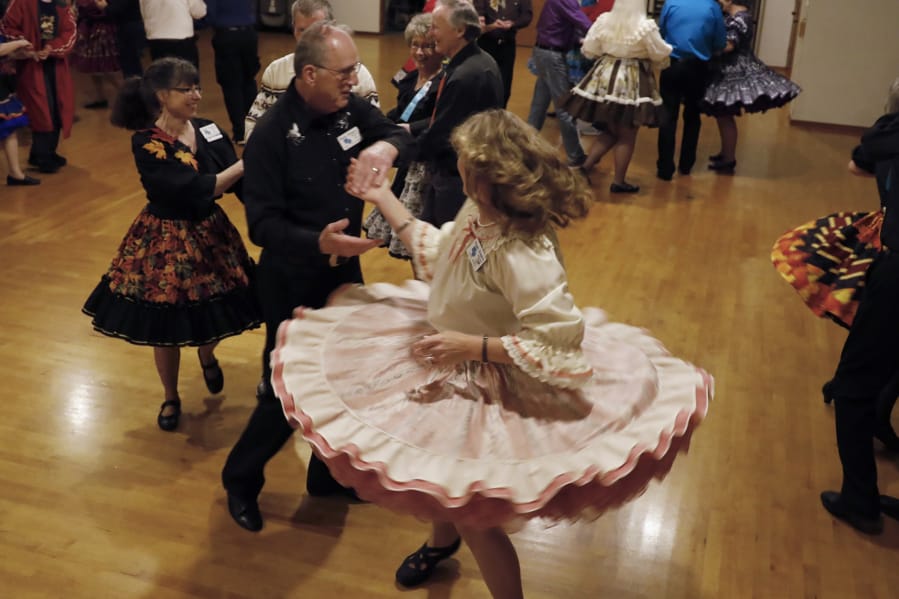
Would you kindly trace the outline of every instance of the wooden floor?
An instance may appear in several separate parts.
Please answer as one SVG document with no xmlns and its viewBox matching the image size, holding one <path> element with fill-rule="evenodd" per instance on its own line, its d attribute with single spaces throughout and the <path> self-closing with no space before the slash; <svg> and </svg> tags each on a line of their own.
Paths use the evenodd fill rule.
<svg viewBox="0 0 899 599">
<path fill-rule="evenodd" d="M 648 328 L 676 354 L 705 368 L 716 377 L 716 397 L 707 419 L 667 479 L 634 502 L 590 524 L 531 526 L 513 537 L 522 559 L 526 596 L 532 599 L 896 598 L 899 586 L 899 522 L 887 521 L 885 535 L 870 539 L 835 521 L 821 507 L 817 494 L 840 484 L 831 408 L 822 403 L 819 388 L 833 370 L 845 333 L 812 315 L 770 266 L 769 251 L 774 239 L 788 228 L 835 210 L 876 208 L 874 181 L 850 177 L 845 168 L 855 136 L 790 127 L 786 110 L 741 119 L 737 176 L 715 176 L 699 164 L 694 175 L 665 183 L 654 179 L 655 131 L 641 131 L 631 178 L 644 188 L 636 197 L 609 197 L 610 165 L 604 161 L 594 178 L 597 199 L 589 219 L 561 235 L 577 303 L 604 307 L 614 319 Z M 178 433 L 161 433 L 154 420 L 162 395 L 149 350 L 97 335 L 79 310 L 144 201 L 129 149 L 128 133 L 107 125 L 108 112 L 79 110 L 80 121 L 60 149 L 71 165 L 36 188 L 0 188 L 0 254 L 3 266 L 0 377 L 4 385 L 0 440 L 0 597 L 293 598 L 347 597 L 484 598 L 488 596 L 471 554 L 463 549 L 426 588 L 401 592 L 392 577 L 399 560 L 424 540 L 426 524 L 370 506 L 304 497 L 305 461 L 290 445 L 271 462 L 261 504 L 267 527 L 255 536 L 235 526 L 227 514 L 218 473 L 253 406 L 264 336 L 260 330 L 223 342 L 218 353 L 227 379 L 223 395 L 207 396 L 194 352 L 186 351 L 180 386 L 186 412 Z M 395 98 L 388 81 L 406 56 L 401 36 L 358 38 L 362 59 L 374 74 L 387 109 Z M 201 38 L 205 97 L 201 113 L 227 125 L 220 91 L 214 83 L 209 38 Z M 367 280 L 400 282 L 410 269 L 378 250 L 364 259 Z M 525 117 L 534 79 L 523 66 L 530 51 L 521 48 L 511 109 Z M 899 460 L 879 453 L 881 491 L 899 494 Z M 286 33 L 262 35 L 262 64 L 290 50 L 293 41 Z M 701 157 L 717 152 L 715 123 L 705 121 L 700 142 Z M 241 231 L 246 229 L 240 204 L 230 196 L 221 202 Z M 555 122 L 549 119 L 543 135 L 558 140 Z"/>
</svg>

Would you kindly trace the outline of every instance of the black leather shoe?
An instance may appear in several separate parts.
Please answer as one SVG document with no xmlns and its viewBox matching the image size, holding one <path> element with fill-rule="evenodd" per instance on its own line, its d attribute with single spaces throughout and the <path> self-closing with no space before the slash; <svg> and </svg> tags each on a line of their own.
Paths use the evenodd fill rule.
<svg viewBox="0 0 899 599">
<path fill-rule="evenodd" d="M 6 180 L 8 186 L 32 186 L 41 184 L 39 179 L 25 175 L 22 179 L 18 179 L 8 175 Z"/>
<path fill-rule="evenodd" d="M 708 169 L 713 171 L 718 174 L 727 175 L 733 175 L 737 164 L 737 160 L 731 160 L 733 161 L 725 162 L 721 161 L 708 164 Z"/>
<path fill-rule="evenodd" d="M 256 499 L 244 500 L 228 492 L 227 497 L 229 514 L 238 525 L 247 530 L 253 532 L 259 532 L 263 527 L 263 520 Z"/>
<path fill-rule="evenodd" d="M 665 181 L 671 181 L 673 177 L 673 173 L 669 173 L 661 171 L 657 171 L 656 176 L 659 179 Z"/>
<path fill-rule="evenodd" d="M 842 504 L 840 493 L 835 491 L 826 491 L 821 493 L 821 501 L 825 509 L 836 518 L 845 522 L 860 532 L 871 535 L 882 534 L 884 527 L 883 518 L 879 514 L 875 517 L 866 516 L 852 511 Z"/>
<path fill-rule="evenodd" d="M 213 359 L 209 364 L 204 364 L 200 360 L 204 381 L 210 393 L 216 394 L 222 391 L 224 384 L 224 376 L 217 359 Z"/>
<path fill-rule="evenodd" d="M 181 403 L 180 399 L 164 401 L 161 406 L 160 411 L 157 418 L 157 422 L 160 429 L 169 432 L 174 431 L 178 426 L 181 413 Z M 170 406 L 174 407 L 174 412 L 168 415 L 163 415 L 164 410 Z"/>
<path fill-rule="evenodd" d="M 407 556 L 396 572 L 395 579 L 401 586 L 408 587 L 420 585 L 431 577 L 437 564 L 455 554 L 461 544 L 461 538 L 459 538 L 449 546 L 441 547 L 429 547 L 426 543 L 415 552 Z"/>
<path fill-rule="evenodd" d="M 640 188 L 639 186 L 629 184 L 629 183 L 618 184 L 613 182 L 610 186 L 610 193 L 635 193 L 639 192 Z"/>
</svg>

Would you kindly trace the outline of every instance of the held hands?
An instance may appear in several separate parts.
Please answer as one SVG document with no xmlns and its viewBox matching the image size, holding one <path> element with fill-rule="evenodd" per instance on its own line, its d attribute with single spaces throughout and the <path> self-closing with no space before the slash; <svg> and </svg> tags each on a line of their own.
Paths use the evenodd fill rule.
<svg viewBox="0 0 899 599">
<path fill-rule="evenodd" d="M 378 206 L 384 198 L 393 197 L 393 194 L 386 178 L 383 178 L 378 186 L 371 185 L 365 188 L 358 190 L 351 187 L 351 183 L 355 170 L 362 168 L 356 159 L 351 159 L 349 171 L 348 181 L 345 187 L 348 193 L 354 195 L 360 199 Z"/>
<path fill-rule="evenodd" d="M 451 366 L 466 361 L 479 359 L 482 338 L 453 331 L 444 332 L 427 335 L 412 345 L 412 351 L 413 355 L 427 364 L 437 366 Z"/>
<path fill-rule="evenodd" d="M 382 141 L 373 144 L 361 152 L 356 159 L 352 160 L 345 188 L 349 193 L 358 197 L 370 187 L 377 187 L 386 181 L 386 177 L 397 154 L 397 150 L 394 146 Z"/>
<path fill-rule="evenodd" d="M 380 245 L 383 241 L 376 239 L 364 239 L 350 235 L 347 235 L 343 232 L 349 224 L 349 219 L 345 218 L 327 225 L 322 231 L 319 237 L 319 247 L 321 252 L 326 255 L 345 257 L 357 256 Z"/>
</svg>

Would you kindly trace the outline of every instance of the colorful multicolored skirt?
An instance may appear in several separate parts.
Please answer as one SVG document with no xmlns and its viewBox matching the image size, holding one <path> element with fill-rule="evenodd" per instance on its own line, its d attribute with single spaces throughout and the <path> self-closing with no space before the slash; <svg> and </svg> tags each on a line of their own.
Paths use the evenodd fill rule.
<svg viewBox="0 0 899 599">
<path fill-rule="evenodd" d="M 618 124 L 630 127 L 656 127 L 660 124 L 663 114 L 662 101 L 658 88 L 651 61 L 645 59 L 627 58 L 617 58 L 607 54 L 598 58 L 588 73 L 562 100 L 562 107 L 574 117 L 591 123 Z"/>
<path fill-rule="evenodd" d="M 651 481 L 664 478 L 705 416 L 713 393 L 713 380 L 706 372 L 669 354 L 660 342 L 641 329 L 610 321 L 600 309 L 586 308 L 583 353 L 593 368 L 592 379 L 581 389 L 565 389 L 531 377 L 515 365 L 469 361 L 442 367 L 417 359 L 411 352 L 412 343 L 435 330 L 427 321 L 429 284 L 412 280 L 401 287 L 384 283 L 338 289 L 323 310 L 299 310 L 279 327 L 276 350 L 272 354 L 272 384 L 286 415 L 341 484 L 354 488 L 358 495 L 383 507 L 428 520 L 448 521 L 478 528 L 502 527 L 514 530 L 530 519 L 592 519 L 639 496 Z"/>
<path fill-rule="evenodd" d="M 880 233 L 883 220 L 883 211 L 872 212 L 840 212 L 812 221 L 786 233 L 775 242 L 771 255 L 772 262 L 780 275 L 797 291 L 802 299 L 816 315 L 829 317 L 847 329 L 852 323 L 864 290 L 867 269 L 881 250 Z"/>
<path fill-rule="evenodd" d="M 81 72 L 90 74 L 95 73 L 113 73 L 121 70 L 116 39 L 117 32 L 115 24 L 111 22 L 86 19 L 80 22 L 78 28 L 78 39 L 73 50 L 71 61 L 73 65 Z"/>
<path fill-rule="evenodd" d="M 97 331 L 135 344 L 157 346 L 204 345 L 261 325 L 261 311 L 251 281 L 254 266 L 237 231 L 220 207 L 216 205 L 210 216 L 198 221 L 162 219 L 153 215 L 145 208 L 130 227 L 109 269 L 86 301 L 82 311 L 93 318 L 92 323 Z"/>
</svg>

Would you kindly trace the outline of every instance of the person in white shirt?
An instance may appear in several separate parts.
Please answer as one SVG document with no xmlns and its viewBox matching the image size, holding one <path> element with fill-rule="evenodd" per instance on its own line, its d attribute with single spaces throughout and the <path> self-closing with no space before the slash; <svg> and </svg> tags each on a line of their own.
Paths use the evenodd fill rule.
<svg viewBox="0 0 899 599">
<path fill-rule="evenodd" d="M 194 29 L 194 20 L 206 16 L 207 8 L 203 0 L 140 0 L 140 8 L 152 60 L 168 56 L 179 57 L 191 62 L 199 69 L 199 57 Z"/>
<path fill-rule="evenodd" d="M 245 119 L 245 134 L 244 139 L 248 139 L 254 129 L 256 122 L 277 100 L 285 92 L 294 76 L 294 52 L 292 51 L 286 55 L 270 63 L 263 72 L 260 89 Z M 298 41 L 303 31 L 315 23 L 324 20 L 334 20 L 331 4 L 326 0 L 296 0 L 291 7 L 294 38 Z M 358 83 L 351 89 L 354 94 L 369 101 L 373 105 L 380 108 L 378 92 L 372 76 L 364 65 L 360 65 L 357 75 Z"/>
</svg>

